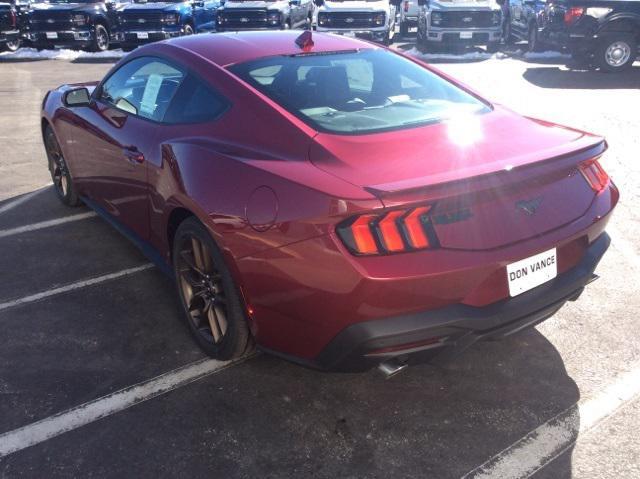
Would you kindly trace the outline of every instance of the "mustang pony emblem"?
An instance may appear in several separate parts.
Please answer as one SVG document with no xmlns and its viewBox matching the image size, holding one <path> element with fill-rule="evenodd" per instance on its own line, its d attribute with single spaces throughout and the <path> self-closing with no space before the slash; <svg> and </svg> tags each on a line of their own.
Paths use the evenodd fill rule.
<svg viewBox="0 0 640 479">
<path fill-rule="evenodd" d="M 530 200 L 521 200 L 516 202 L 515 206 L 523 211 L 530 216 L 535 214 L 540 205 L 542 201 L 542 197 L 538 197 Z"/>
</svg>

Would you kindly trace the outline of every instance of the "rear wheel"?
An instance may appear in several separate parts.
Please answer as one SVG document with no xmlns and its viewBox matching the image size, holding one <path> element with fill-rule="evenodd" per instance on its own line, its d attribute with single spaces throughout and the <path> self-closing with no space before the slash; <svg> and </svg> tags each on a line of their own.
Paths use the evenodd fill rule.
<svg viewBox="0 0 640 479">
<path fill-rule="evenodd" d="M 194 34 L 194 30 L 192 26 L 190 24 L 186 24 L 188 25 L 185 25 L 183 32 L 184 35 L 190 35 Z"/>
<path fill-rule="evenodd" d="M 189 218 L 180 224 L 174 238 L 173 251 L 173 261 L 178 293 L 188 325 L 198 344 L 209 356 L 221 360 L 226 360 L 238 357 L 251 351 L 253 347 L 253 343 L 248 326 L 246 312 L 238 290 L 224 261 L 223 255 L 203 225 L 194 218 Z"/>
<path fill-rule="evenodd" d="M 626 70 L 631 67 L 635 60 L 637 55 L 637 43 L 632 35 L 618 34 L 603 38 L 595 54 L 595 62 L 601 70 L 608 72 L 614 72 Z"/>
<path fill-rule="evenodd" d="M 69 171 L 55 134 L 50 126 L 47 126 L 44 133 L 45 148 L 48 160 L 48 165 L 56 194 L 63 204 L 70 206 L 77 206 L 81 203 L 78 197 Z"/>
<path fill-rule="evenodd" d="M 5 51 L 13 52 L 17 51 L 20 47 L 21 46 L 21 42 L 19 38 L 16 39 L 12 41 L 7 41 L 4 45 L 2 49 L 7 50 Z"/>
</svg>

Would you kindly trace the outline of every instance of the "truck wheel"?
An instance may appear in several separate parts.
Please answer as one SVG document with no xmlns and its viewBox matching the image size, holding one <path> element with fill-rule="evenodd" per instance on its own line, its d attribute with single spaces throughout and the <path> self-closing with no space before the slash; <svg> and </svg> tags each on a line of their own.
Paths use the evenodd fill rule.
<svg viewBox="0 0 640 479">
<path fill-rule="evenodd" d="M 192 26 L 190 24 L 186 24 L 184 27 L 183 31 L 183 35 L 190 35 L 194 34 L 194 30 Z"/>
<path fill-rule="evenodd" d="M 595 61 L 597 65 L 602 71 L 611 72 L 623 71 L 631 67 L 635 60 L 637 55 L 637 43 L 632 35 L 624 34 L 615 34 L 606 37 L 601 40 L 600 44 L 595 53 Z"/>
<path fill-rule="evenodd" d="M 91 51 L 96 52 L 107 51 L 110 45 L 109 34 L 107 30 L 104 26 L 100 24 L 96 24 L 95 29 L 93 42 L 90 48 Z"/>
<path fill-rule="evenodd" d="M 17 39 L 13 41 L 7 41 L 2 48 L 0 46 L 0 50 L 5 50 L 10 52 L 14 52 L 18 50 L 20 48 L 21 44 L 21 43 L 20 39 Z"/>
</svg>

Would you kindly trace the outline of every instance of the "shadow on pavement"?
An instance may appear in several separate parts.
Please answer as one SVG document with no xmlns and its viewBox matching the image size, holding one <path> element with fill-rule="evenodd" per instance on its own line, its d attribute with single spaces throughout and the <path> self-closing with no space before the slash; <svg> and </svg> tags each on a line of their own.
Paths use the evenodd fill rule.
<svg viewBox="0 0 640 479">
<path fill-rule="evenodd" d="M 156 399 L 5 458 L 0 465 L 0 472 L 9 475 L 26 469 L 49 471 L 49 477 L 63 476 L 65 469 L 79 475 L 155 477 L 203 477 L 216 470 L 218 477 L 313 478 L 460 478 L 556 415 L 575 406 L 580 394 L 552 343 L 534 329 L 499 343 L 481 343 L 444 369 L 427 365 L 415 366 L 386 381 L 375 370 L 365 374 L 335 374 L 316 372 L 264 355 Z M 571 478 L 571 449 L 554 466 L 555 479 Z"/>
<path fill-rule="evenodd" d="M 635 66 L 628 71 L 619 73 L 607 73 L 591 70 L 576 70 L 562 69 L 558 67 L 537 67 L 529 68 L 524 72 L 523 77 L 532 84 L 544 88 L 569 89 L 640 89 L 640 67 Z"/>
</svg>

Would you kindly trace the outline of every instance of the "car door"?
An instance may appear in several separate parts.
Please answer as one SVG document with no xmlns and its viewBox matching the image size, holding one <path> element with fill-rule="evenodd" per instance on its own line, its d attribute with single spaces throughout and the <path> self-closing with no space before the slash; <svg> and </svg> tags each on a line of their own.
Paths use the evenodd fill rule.
<svg viewBox="0 0 640 479">
<path fill-rule="evenodd" d="M 80 127 L 74 147 L 75 162 L 83 164 L 83 188 L 91 200 L 125 226 L 144 239 L 149 236 L 149 196 L 147 176 L 147 162 L 161 154 L 156 141 L 156 131 L 173 96 L 185 76 L 182 71 L 157 58 L 149 57 L 139 57 L 123 65 L 113 73 L 93 92 L 91 107 L 83 109 Z"/>
</svg>

